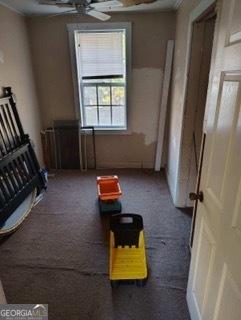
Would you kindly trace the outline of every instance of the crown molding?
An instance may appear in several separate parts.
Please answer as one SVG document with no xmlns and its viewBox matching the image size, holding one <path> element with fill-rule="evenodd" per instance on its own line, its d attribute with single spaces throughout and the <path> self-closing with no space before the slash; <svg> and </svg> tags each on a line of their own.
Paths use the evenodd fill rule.
<svg viewBox="0 0 241 320">
<path fill-rule="evenodd" d="M 8 9 L 20 15 L 24 16 L 26 15 L 22 12 L 18 10 L 10 5 L 5 3 L 0 0 L 0 5 L 7 8 Z"/>
<path fill-rule="evenodd" d="M 180 7 L 184 0 L 176 0 L 176 2 L 173 7 L 174 10 L 178 10 L 179 6 Z"/>
</svg>

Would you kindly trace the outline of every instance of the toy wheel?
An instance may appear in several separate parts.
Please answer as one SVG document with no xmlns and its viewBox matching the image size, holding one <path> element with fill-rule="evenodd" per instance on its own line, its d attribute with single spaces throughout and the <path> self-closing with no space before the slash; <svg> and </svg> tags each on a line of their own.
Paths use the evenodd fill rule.
<svg viewBox="0 0 241 320">
<path fill-rule="evenodd" d="M 120 202 L 119 212 L 117 213 L 121 213 L 122 209 L 122 204 Z"/>
<path fill-rule="evenodd" d="M 147 279 L 138 279 L 140 280 L 136 280 L 136 283 L 137 287 L 144 287 L 146 284 Z"/>
<path fill-rule="evenodd" d="M 101 201 L 99 198 L 98 200 L 99 212 L 101 216 L 103 212 L 102 213 L 102 208 Z"/>
<path fill-rule="evenodd" d="M 111 281 L 111 285 L 112 289 L 118 288 L 119 286 L 119 281 L 117 280 L 111 280 L 110 283 Z"/>
</svg>

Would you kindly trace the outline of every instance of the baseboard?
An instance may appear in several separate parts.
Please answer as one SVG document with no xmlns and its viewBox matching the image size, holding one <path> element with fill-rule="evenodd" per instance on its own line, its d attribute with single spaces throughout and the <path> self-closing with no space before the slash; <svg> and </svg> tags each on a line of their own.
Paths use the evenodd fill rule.
<svg viewBox="0 0 241 320">
<path fill-rule="evenodd" d="M 167 176 L 167 181 L 169 189 L 172 199 L 174 205 L 176 205 L 175 202 L 175 195 L 173 189 L 172 190 L 171 178 L 169 174 L 169 170 L 168 172 L 167 168 L 165 168 L 166 178 Z"/>
<path fill-rule="evenodd" d="M 171 180 L 171 178 L 167 169 L 168 168 L 165 168 L 168 185 L 169 189 L 173 202 L 174 206 L 179 208 L 183 208 L 187 207 L 187 204 L 185 202 L 185 193 L 186 181 L 184 180 L 178 180 L 175 191 L 174 189 L 173 191 Z"/>
<path fill-rule="evenodd" d="M 99 169 L 103 168 L 105 169 L 110 168 L 114 169 L 113 168 L 119 169 L 117 168 L 130 168 L 143 169 L 141 168 L 149 169 L 153 169 L 154 167 L 154 163 L 150 161 L 151 162 L 145 161 L 146 162 L 134 161 L 121 162 L 117 162 L 109 161 L 111 162 L 103 161 L 98 161 L 97 166 Z"/>
</svg>

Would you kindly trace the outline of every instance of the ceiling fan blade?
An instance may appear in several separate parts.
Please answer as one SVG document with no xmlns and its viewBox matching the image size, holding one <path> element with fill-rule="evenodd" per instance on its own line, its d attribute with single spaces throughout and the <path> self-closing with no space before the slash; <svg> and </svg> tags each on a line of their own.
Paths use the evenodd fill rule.
<svg viewBox="0 0 241 320">
<path fill-rule="evenodd" d="M 120 0 L 124 7 L 132 6 L 137 5 L 143 4 L 147 4 L 155 2 L 157 0 Z"/>
<path fill-rule="evenodd" d="M 45 0 L 39 0 L 39 4 L 42 5 L 49 5 L 56 6 L 62 8 L 64 7 L 69 8 L 67 7 L 72 8 L 72 7 L 75 8 L 75 6 L 73 2 L 72 4 L 67 2 L 68 1 L 64 2 L 57 1 Z"/>
<path fill-rule="evenodd" d="M 123 6 L 122 2 L 121 2 L 117 0 L 111 0 L 109 1 L 95 2 L 90 4 L 92 8 L 96 9 L 97 10 L 102 10 L 115 7 L 121 7 Z"/>
<path fill-rule="evenodd" d="M 99 11 L 91 10 L 90 10 L 86 12 L 86 14 L 91 16 L 102 21 L 106 21 L 110 19 L 111 17 L 111 16 Z"/>
<path fill-rule="evenodd" d="M 45 18 L 52 18 L 58 16 L 67 14 L 72 12 L 76 12 L 77 13 L 76 9 L 71 9 L 73 10 L 69 10 L 64 12 L 57 13 L 52 15 L 49 15 Z"/>
<path fill-rule="evenodd" d="M 57 1 L 49 0 L 39 0 L 38 3 L 42 5 L 59 5 L 63 4 L 64 5 L 68 5 L 68 1 L 61 1 L 55 0 Z"/>
</svg>

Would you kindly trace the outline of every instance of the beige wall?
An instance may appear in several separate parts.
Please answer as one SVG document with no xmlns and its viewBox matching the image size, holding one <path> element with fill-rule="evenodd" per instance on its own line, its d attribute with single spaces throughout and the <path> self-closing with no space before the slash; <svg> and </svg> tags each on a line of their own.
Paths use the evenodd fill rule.
<svg viewBox="0 0 241 320">
<path fill-rule="evenodd" d="M 28 39 L 27 29 L 24 17 L 0 5 L 0 87 L 11 86 L 17 98 L 17 105 L 20 116 L 25 132 L 29 134 L 31 138 L 35 143 L 37 156 L 42 164 L 42 155 L 40 135 L 41 125 L 41 119 L 37 100 L 32 68 L 30 51 Z"/>
<path fill-rule="evenodd" d="M 175 26 L 175 13 L 156 13 L 120 14 L 114 13 L 110 21 L 119 22 L 128 21 L 132 22 L 133 31 L 132 54 L 132 71 L 129 110 L 129 134 L 121 135 L 98 135 L 97 140 L 97 155 L 98 165 L 104 167 L 153 167 L 155 152 L 159 110 L 162 80 L 167 40 L 174 38 Z M 79 19 L 74 16 L 65 16 L 51 19 L 41 18 L 28 18 L 28 25 L 32 49 L 34 66 L 39 100 L 42 112 L 44 127 L 51 126 L 54 119 L 75 119 L 74 98 L 68 37 L 66 23 L 98 22 L 94 19 L 85 17 Z"/>
<path fill-rule="evenodd" d="M 187 72 L 186 71 L 186 62 L 188 51 L 188 26 L 191 12 L 197 7 L 202 0 L 184 0 L 181 5 L 177 13 L 174 59 L 172 81 L 172 86 L 170 106 L 169 140 L 168 147 L 167 172 L 169 186 L 174 202 L 176 206 L 184 206 L 183 198 L 185 201 L 186 187 L 186 177 L 182 177 L 182 169 L 180 166 L 180 157 L 182 142 L 182 131 L 184 111 L 184 106 L 185 94 L 184 89 Z"/>
</svg>

